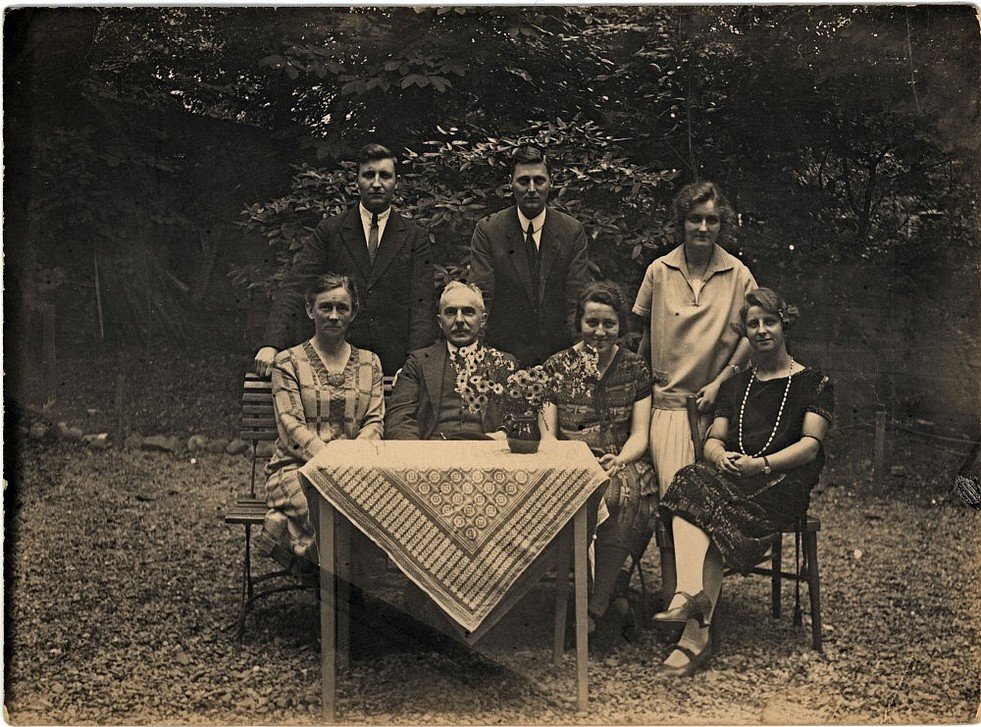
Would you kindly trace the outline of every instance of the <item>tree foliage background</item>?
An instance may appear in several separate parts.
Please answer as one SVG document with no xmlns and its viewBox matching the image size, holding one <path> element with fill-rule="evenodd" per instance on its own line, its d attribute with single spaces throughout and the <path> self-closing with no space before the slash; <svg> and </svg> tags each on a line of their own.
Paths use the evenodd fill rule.
<svg viewBox="0 0 981 727">
<path fill-rule="evenodd" d="M 738 250 L 763 283 L 786 289 L 817 314 L 813 333 L 831 340 L 855 334 L 842 311 L 868 304 L 884 314 L 858 326 L 891 327 L 907 361 L 915 360 L 925 331 L 964 350 L 954 362 L 976 381 L 979 315 L 979 26 L 972 6 L 481 7 L 291 8 L 26 8 L 7 11 L 4 28 L 5 336 L 32 329 L 31 305 L 55 303 L 61 340 L 118 343 L 165 340 L 194 346 L 210 340 L 248 348 L 267 298 L 303 238 L 323 215 L 336 213 L 354 201 L 349 161 L 363 142 L 377 139 L 402 152 L 399 208 L 431 229 L 440 281 L 465 275 L 467 244 L 477 218 L 507 205 L 507 152 L 526 139 L 547 145 L 556 169 L 554 202 L 587 224 L 594 276 L 618 279 L 631 295 L 647 263 L 675 244 L 666 209 L 680 184 L 705 177 L 719 181 L 739 212 Z"/>
</svg>

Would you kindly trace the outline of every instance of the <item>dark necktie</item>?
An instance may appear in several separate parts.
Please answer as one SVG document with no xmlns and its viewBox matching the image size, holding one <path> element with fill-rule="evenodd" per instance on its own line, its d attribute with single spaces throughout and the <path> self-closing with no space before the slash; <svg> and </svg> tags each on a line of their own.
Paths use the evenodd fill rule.
<svg viewBox="0 0 981 727">
<path fill-rule="evenodd" d="M 537 290 L 538 282 L 538 250 L 535 243 L 534 236 L 534 229 L 533 224 L 529 223 L 526 236 L 526 250 L 533 285 Z"/>
<path fill-rule="evenodd" d="M 375 259 L 379 242 L 379 233 L 378 216 L 376 212 L 372 214 L 370 229 L 368 239 L 368 250 L 370 261 L 373 263 Z"/>
</svg>

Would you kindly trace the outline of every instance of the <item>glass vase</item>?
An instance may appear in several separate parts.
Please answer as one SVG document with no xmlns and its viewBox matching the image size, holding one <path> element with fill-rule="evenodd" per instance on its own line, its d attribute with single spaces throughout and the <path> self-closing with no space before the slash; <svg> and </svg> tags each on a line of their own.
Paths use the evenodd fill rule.
<svg viewBox="0 0 981 727">
<path fill-rule="evenodd" d="M 540 442 L 540 435 L 536 414 L 532 413 L 514 416 L 509 427 L 507 441 L 511 452 L 521 454 L 531 454 L 538 451 Z"/>
</svg>

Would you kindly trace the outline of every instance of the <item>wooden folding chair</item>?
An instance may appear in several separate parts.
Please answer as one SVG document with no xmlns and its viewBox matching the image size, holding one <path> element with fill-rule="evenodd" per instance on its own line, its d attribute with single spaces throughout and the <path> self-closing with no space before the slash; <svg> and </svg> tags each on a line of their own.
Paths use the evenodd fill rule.
<svg viewBox="0 0 981 727">
<path fill-rule="evenodd" d="M 316 590 L 317 584 L 315 579 L 303 582 L 296 580 L 294 572 L 287 568 L 253 577 L 251 565 L 251 530 L 253 526 L 262 526 L 268 507 L 264 497 L 256 496 L 256 483 L 260 465 L 265 459 L 259 452 L 259 442 L 275 442 L 278 435 L 273 399 L 271 378 L 247 372 L 243 384 L 240 437 L 251 444 L 251 464 L 248 495 L 237 498 L 229 507 L 224 516 L 225 524 L 244 526 L 245 548 L 242 571 L 242 596 L 237 628 L 237 637 L 240 643 L 244 635 L 246 616 L 252 611 L 257 600 L 275 593 L 297 590 Z M 394 378 L 385 376 L 383 384 L 383 393 L 387 399 L 391 394 Z M 289 578 L 288 582 L 256 590 L 256 584 L 280 580 Z"/>
<path fill-rule="evenodd" d="M 315 582 L 304 583 L 293 580 L 293 573 L 287 568 L 253 577 L 251 563 L 251 530 L 253 526 L 262 526 L 268 507 L 264 497 L 256 496 L 256 481 L 260 463 L 264 460 L 259 451 L 259 442 L 274 442 L 278 436 L 273 403 L 271 379 L 251 372 L 245 374 L 243 386 L 240 437 L 251 443 L 251 464 L 248 495 L 237 498 L 227 509 L 223 520 L 227 524 L 244 526 L 245 544 L 242 572 L 241 603 L 237 626 L 237 639 L 241 644 L 244 634 L 246 617 L 253 609 L 256 601 L 274 593 L 315 588 Z M 291 581 L 257 591 L 255 585 L 287 578 Z"/>
</svg>

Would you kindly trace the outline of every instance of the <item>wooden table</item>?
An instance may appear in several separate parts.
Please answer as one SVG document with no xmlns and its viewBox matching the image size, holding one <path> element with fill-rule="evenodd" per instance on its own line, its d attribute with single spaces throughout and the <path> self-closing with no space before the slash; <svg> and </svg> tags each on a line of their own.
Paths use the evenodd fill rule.
<svg viewBox="0 0 981 727">
<path fill-rule="evenodd" d="M 320 584 L 323 703 L 324 720 L 335 721 L 337 667 L 347 662 L 347 611 L 336 607 L 350 581 L 350 523 L 385 550 L 397 567 L 428 594 L 459 630 L 458 638 L 474 644 L 534 585 L 543 566 L 540 556 L 551 543 L 557 542 L 557 586 L 553 658 L 558 665 L 563 655 L 570 557 L 574 572 L 577 691 L 577 709 L 587 707 L 587 499 L 608 478 L 583 442 L 554 442 L 532 455 L 511 454 L 503 441 L 446 441 L 430 442 L 352 440 L 333 442 L 300 471 L 319 494 L 316 519 L 321 570 Z"/>
</svg>

